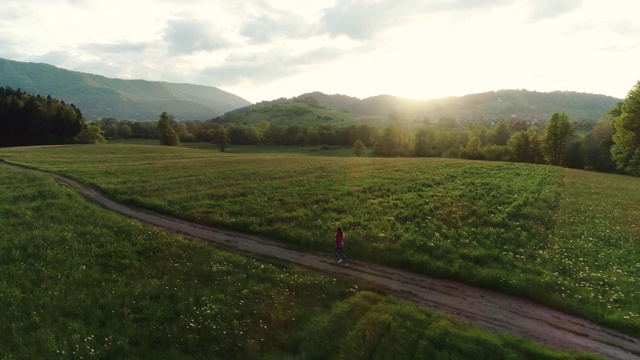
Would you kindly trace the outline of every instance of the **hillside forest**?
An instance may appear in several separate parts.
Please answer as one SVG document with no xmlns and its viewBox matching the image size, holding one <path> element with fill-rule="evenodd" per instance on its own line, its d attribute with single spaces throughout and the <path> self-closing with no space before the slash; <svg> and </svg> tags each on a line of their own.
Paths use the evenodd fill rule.
<svg viewBox="0 0 640 360">
<path fill-rule="evenodd" d="M 208 120 L 176 120 L 164 111 L 157 121 L 135 121 L 104 118 L 85 124 L 80 109 L 48 97 L 33 96 L 19 90 L 3 89 L 0 93 L 0 118 L 3 130 L 0 136 L 0 146 L 11 146 L 68 143 L 87 143 L 102 142 L 106 138 L 135 138 L 158 139 L 162 145 L 178 145 L 182 142 L 213 142 L 222 152 L 230 145 L 329 146 L 351 146 L 355 156 L 412 157 L 440 157 L 479 160 L 523 162 L 618 173 L 640 176 L 640 81 L 624 99 L 597 121 L 580 121 L 573 119 L 565 112 L 555 112 L 548 120 L 536 121 L 509 118 L 468 120 L 442 117 L 434 121 L 410 122 L 393 113 L 383 122 L 374 122 L 367 119 L 345 125 L 345 118 L 351 115 L 348 110 L 327 112 L 314 98 L 294 99 L 290 103 L 273 105 L 233 112 Z M 249 122 L 243 113 L 256 113 L 265 120 Z"/>
</svg>

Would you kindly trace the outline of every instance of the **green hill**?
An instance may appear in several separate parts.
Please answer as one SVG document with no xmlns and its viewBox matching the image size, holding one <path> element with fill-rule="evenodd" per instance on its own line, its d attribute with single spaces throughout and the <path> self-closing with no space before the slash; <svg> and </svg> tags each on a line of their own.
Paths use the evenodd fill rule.
<svg viewBox="0 0 640 360">
<path fill-rule="evenodd" d="M 301 124 L 311 124 L 316 125 L 331 124 L 340 126 L 344 126 L 358 124 L 368 124 L 374 126 L 386 126 L 390 122 L 388 117 L 369 115 L 357 114 L 346 111 L 340 111 L 326 107 L 312 106 L 302 101 L 290 100 L 286 100 L 277 103 L 269 102 L 269 105 L 259 106 L 251 106 L 235 110 L 229 113 L 225 114 L 225 120 L 248 124 L 257 124 L 263 121 L 268 121 L 274 124 L 282 125 Z"/>
<path fill-rule="evenodd" d="M 320 92 L 306 93 L 292 99 L 279 99 L 263 102 L 250 106 L 249 109 L 263 108 L 271 106 L 304 101 L 311 98 L 321 107 L 341 112 L 346 110 L 350 113 L 388 119 L 392 116 L 421 123 L 426 120 L 437 121 L 442 118 L 448 118 L 465 121 L 475 121 L 480 120 L 491 121 L 502 118 L 520 119 L 529 121 L 546 120 L 555 112 L 565 112 L 574 120 L 596 121 L 604 116 L 606 112 L 622 100 L 610 96 L 575 92 L 557 91 L 547 93 L 523 90 L 502 90 L 455 97 L 450 97 L 437 99 L 415 100 L 395 97 L 388 95 L 380 95 L 363 99 L 336 94 L 331 96 Z"/>
<path fill-rule="evenodd" d="M 178 119 L 196 119 L 201 120 L 213 118 L 231 110 L 249 105 L 250 102 L 237 96 L 214 87 L 153 81 L 112 79 L 106 77 L 61 69 L 47 64 L 18 62 L 0 58 L 0 86 L 9 87 L 44 96 L 50 95 L 80 108 L 86 119 L 113 117 L 120 119 L 139 120 L 157 119 L 164 110 Z"/>
</svg>

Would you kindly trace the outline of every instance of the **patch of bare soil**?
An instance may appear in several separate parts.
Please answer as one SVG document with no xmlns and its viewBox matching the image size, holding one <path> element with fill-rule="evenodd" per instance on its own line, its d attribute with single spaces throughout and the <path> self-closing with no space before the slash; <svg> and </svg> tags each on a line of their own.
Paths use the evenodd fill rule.
<svg viewBox="0 0 640 360">
<path fill-rule="evenodd" d="M 530 301 L 475 287 L 456 282 L 434 278 L 398 269 L 350 260 L 349 267 L 337 266 L 332 253 L 323 254 L 299 252 L 287 248 L 285 244 L 272 239 L 209 227 L 149 211 L 122 205 L 108 199 L 98 192 L 82 184 L 58 174 L 49 173 L 61 182 L 67 184 L 87 199 L 108 209 L 149 224 L 225 247 L 247 255 L 280 263 L 285 262 L 333 276 L 344 278 L 369 285 L 430 310 L 449 314 L 478 326 L 489 330 L 517 335 L 533 340 L 550 347 L 595 353 L 611 359 L 640 359 L 640 340 L 613 330 L 608 329 L 581 318 L 552 309 Z"/>
</svg>

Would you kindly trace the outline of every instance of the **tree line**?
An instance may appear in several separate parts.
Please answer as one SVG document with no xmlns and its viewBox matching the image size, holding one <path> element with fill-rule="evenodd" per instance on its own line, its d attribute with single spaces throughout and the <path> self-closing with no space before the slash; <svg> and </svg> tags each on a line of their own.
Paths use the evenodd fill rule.
<svg viewBox="0 0 640 360">
<path fill-rule="evenodd" d="M 281 146 L 326 145 L 332 145 L 351 146 L 358 138 L 368 146 L 373 146 L 378 136 L 378 128 L 365 124 L 342 127 L 331 124 L 314 125 L 308 124 L 294 124 L 284 125 L 263 121 L 258 124 L 239 124 L 230 122 L 223 118 L 217 118 L 206 121 L 194 120 L 177 121 L 170 115 L 164 112 L 157 121 L 134 122 L 127 120 L 120 121 L 114 118 L 107 118 L 98 120 L 93 123 L 100 128 L 105 138 L 136 138 L 159 139 L 161 144 L 170 145 L 176 145 L 182 142 L 211 142 L 224 145 L 277 145 Z"/>
<path fill-rule="evenodd" d="M 393 123 L 383 129 L 365 124 L 347 126 L 300 124 L 281 125 L 263 121 L 258 124 L 240 124 L 220 118 L 204 121 L 175 121 L 168 113 L 163 113 L 158 122 L 140 122 L 122 121 L 112 118 L 103 119 L 96 122 L 107 138 L 145 138 L 158 139 L 163 145 L 178 145 L 182 142 L 213 142 L 223 151 L 229 144 L 242 145 L 316 146 L 322 145 L 354 147 L 354 155 L 364 155 L 369 148 L 376 156 L 397 157 L 442 157 L 481 160 L 507 161 L 546 164 L 608 172 L 614 172 L 618 170 L 611 156 L 611 148 L 613 144 L 613 115 L 592 125 L 587 133 L 580 136 L 576 130 L 585 131 L 584 124 L 569 120 L 567 113 L 555 113 L 544 123 L 531 123 L 519 120 L 503 119 L 491 123 L 475 122 L 456 122 L 450 119 L 412 129 L 401 122 Z M 612 109 L 611 114 L 616 114 L 617 109 Z"/>
</svg>

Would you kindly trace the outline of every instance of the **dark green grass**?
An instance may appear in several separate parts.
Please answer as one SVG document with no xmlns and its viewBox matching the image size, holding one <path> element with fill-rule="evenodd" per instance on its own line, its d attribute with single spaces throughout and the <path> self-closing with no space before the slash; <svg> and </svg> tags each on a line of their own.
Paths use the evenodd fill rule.
<svg viewBox="0 0 640 360">
<path fill-rule="evenodd" d="M 640 201 L 640 179 L 600 174 L 584 186 L 570 179 L 588 178 L 594 174 L 553 167 L 524 164 L 434 159 L 411 159 L 315 157 L 286 154 L 225 154 L 213 151 L 153 146 L 106 145 L 5 149 L 0 151 L 2 158 L 64 173 L 99 188 L 118 201 L 167 213 L 194 221 L 274 237 L 300 249 L 331 252 L 335 226 L 345 227 L 347 255 L 352 258 L 383 263 L 435 276 L 453 279 L 529 298 L 585 316 L 595 321 L 635 335 L 640 335 L 640 293 L 637 286 L 639 257 L 637 205 Z M 599 216 L 612 212 L 610 199 L 618 199 L 615 208 L 619 216 Z M 590 195 L 595 187 L 600 197 L 594 200 Z M 570 219 L 579 219 L 579 228 Z M 605 230 L 617 232 L 613 238 Z M 577 207 L 567 206 L 574 202 L 582 205 Z M 577 249 L 576 242 L 586 244 Z"/>
<path fill-rule="evenodd" d="M 481 331 L 466 324 L 404 304 L 393 298 L 362 290 L 346 282 L 288 267 L 283 268 L 215 249 L 210 245 L 163 232 L 127 219 L 86 202 L 76 194 L 47 175 L 0 165 L 0 307 L 0 353 L 3 359 L 341 359 L 427 358 L 434 356 L 451 359 L 586 359 L 595 357 L 553 351 L 521 339 Z"/>
</svg>

